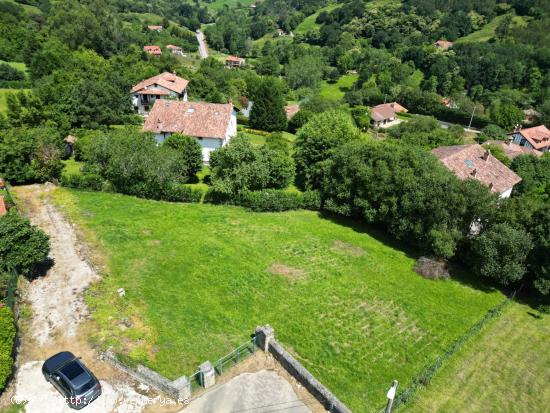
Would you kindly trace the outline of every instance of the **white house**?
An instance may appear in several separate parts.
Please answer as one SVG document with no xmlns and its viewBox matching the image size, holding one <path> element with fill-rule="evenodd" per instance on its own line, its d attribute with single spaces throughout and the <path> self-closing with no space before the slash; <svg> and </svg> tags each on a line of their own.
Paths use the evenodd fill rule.
<svg viewBox="0 0 550 413">
<path fill-rule="evenodd" d="M 174 133 L 179 133 L 193 137 L 197 139 L 202 148 L 203 160 L 205 164 L 209 162 L 211 152 L 227 144 L 233 136 L 237 135 L 237 122 L 236 113 L 232 104 L 218 104 L 202 102 L 193 102 L 166 100 L 157 100 L 145 122 L 143 130 L 155 134 L 158 143 L 162 143 L 164 139 Z"/>
<path fill-rule="evenodd" d="M 187 86 L 189 82 L 185 79 L 178 76 L 172 73 L 166 72 L 142 81 L 133 87 L 131 91 L 132 97 L 132 104 L 139 114 L 143 115 L 147 114 L 157 99 L 166 99 L 182 101 L 187 101 Z"/>
</svg>

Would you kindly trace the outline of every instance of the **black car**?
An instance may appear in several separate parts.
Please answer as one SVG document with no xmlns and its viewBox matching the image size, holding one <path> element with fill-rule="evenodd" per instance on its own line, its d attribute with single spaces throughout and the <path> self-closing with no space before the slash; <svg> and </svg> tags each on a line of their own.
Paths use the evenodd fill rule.
<svg viewBox="0 0 550 413">
<path fill-rule="evenodd" d="M 77 409 L 81 409 L 90 403 L 101 395 L 101 386 L 98 380 L 88 368 L 76 357 L 71 352 L 65 351 L 57 354 L 51 357 L 44 362 L 42 369 L 43 374 L 47 381 L 51 382 L 65 398 L 68 405 L 72 408 Z"/>
</svg>

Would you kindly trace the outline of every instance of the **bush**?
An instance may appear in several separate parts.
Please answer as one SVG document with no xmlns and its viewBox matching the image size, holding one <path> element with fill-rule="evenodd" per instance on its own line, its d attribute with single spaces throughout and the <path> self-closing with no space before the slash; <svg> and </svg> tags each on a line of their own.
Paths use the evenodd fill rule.
<svg viewBox="0 0 550 413">
<path fill-rule="evenodd" d="M 12 268 L 21 273 L 31 277 L 34 270 L 47 259 L 49 251 L 49 236 L 37 227 L 32 225 L 29 221 L 12 212 L 0 218 L 0 269 L 6 270 Z"/>
<path fill-rule="evenodd" d="M 240 195 L 232 197 L 225 193 L 219 192 L 211 188 L 205 197 L 205 202 L 217 204 L 230 204 L 243 206 L 253 211 L 262 212 L 277 212 L 301 209 L 316 210 L 320 210 L 320 194 L 316 191 L 296 192 L 292 192 L 282 189 L 267 189 L 255 191 L 248 191 L 244 192 Z"/>
<path fill-rule="evenodd" d="M 102 191 L 105 185 L 105 181 L 99 175 L 90 173 L 83 173 L 80 174 L 63 175 L 60 182 L 62 186 L 78 189 L 97 191 Z"/>
<path fill-rule="evenodd" d="M 13 360 L 12 356 L 14 343 L 16 335 L 15 321 L 12 313 L 10 309 L 6 307 L 1 307 L 0 310 L 0 391 L 5 387 L 7 381 L 11 374 L 13 364 Z"/>
<path fill-rule="evenodd" d="M 163 145 L 173 150 L 178 158 L 177 164 L 182 182 L 190 182 L 196 179 L 196 174 L 203 168 L 202 150 L 201 146 L 195 138 L 176 133 L 167 138 L 164 142 Z"/>
<path fill-rule="evenodd" d="M 162 199 L 167 201 L 174 202 L 199 203 L 201 200 L 203 194 L 203 190 L 196 190 L 188 186 L 182 185 L 174 184 L 167 187 L 162 195 Z"/>
</svg>

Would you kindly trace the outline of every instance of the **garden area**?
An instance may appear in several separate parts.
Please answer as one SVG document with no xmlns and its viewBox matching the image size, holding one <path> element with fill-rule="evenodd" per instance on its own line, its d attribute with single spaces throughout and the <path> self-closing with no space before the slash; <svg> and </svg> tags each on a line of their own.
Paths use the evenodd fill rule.
<svg viewBox="0 0 550 413">
<path fill-rule="evenodd" d="M 355 222 L 303 210 L 281 213 L 254 213 L 238 207 L 197 204 L 178 204 L 147 200 L 116 194 L 57 189 L 53 195 L 54 202 L 75 222 L 105 269 L 103 280 L 89 291 L 87 300 L 97 327 L 91 338 L 101 348 L 111 347 L 130 363 L 142 363 L 169 377 L 190 374 L 205 360 L 214 361 L 248 339 L 257 325 L 273 325 L 280 341 L 323 383 L 354 411 L 371 411 L 384 405 L 387 386 L 396 378 L 404 386 L 488 311 L 503 300 L 503 294 L 486 287 L 481 287 L 468 277 L 439 281 L 424 279 L 413 271 L 418 253 L 393 241 L 381 232 Z M 118 288 L 125 288 L 125 298 L 117 294 Z"/>
</svg>

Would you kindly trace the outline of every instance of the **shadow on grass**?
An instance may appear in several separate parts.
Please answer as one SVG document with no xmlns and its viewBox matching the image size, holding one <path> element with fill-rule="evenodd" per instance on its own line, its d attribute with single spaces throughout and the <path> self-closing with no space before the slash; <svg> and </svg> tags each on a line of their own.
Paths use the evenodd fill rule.
<svg viewBox="0 0 550 413">
<path fill-rule="evenodd" d="M 321 211 L 318 216 L 336 224 L 350 228 L 359 233 L 366 234 L 374 238 L 378 241 L 389 247 L 403 252 L 411 259 L 418 260 L 425 252 L 403 241 L 398 240 L 387 233 L 384 228 L 363 222 L 357 219 L 342 216 L 325 211 Z M 449 272 L 452 279 L 472 288 L 486 292 L 492 292 L 496 290 L 500 290 L 506 294 L 506 291 L 502 291 L 502 288 L 488 279 L 483 279 L 473 274 L 469 271 L 463 268 L 459 262 L 452 262 L 449 269 Z M 442 281 L 434 280 L 433 282 L 444 282 Z"/>
</svg>

